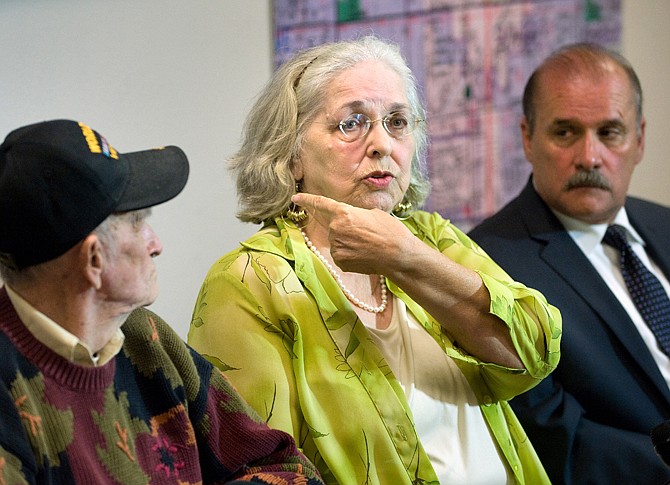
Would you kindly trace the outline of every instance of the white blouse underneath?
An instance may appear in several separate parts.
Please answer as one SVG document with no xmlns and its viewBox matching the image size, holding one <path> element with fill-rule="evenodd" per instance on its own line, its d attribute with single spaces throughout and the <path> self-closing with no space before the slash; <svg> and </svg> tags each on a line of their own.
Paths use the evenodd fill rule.
<svg viewBox="0 0 670 485">
<path fill-rule="evenodd" d="M 405 305 L 399 298 L 393 298 L 393 316 L 389 327 L 383 330 L 367 327 L 394 374 L 404 389 L 414 420 L 417 433 L 441 484 L 484 485 L 506 484 L 514 482 L 512 474 L 508 472 L 498 449 L 491 436 L 476 399 L 467 381 L 452 359 L 446 355 L 435 340 L 417 323 L 412 315 L 407 313 Z"/>
</svg>

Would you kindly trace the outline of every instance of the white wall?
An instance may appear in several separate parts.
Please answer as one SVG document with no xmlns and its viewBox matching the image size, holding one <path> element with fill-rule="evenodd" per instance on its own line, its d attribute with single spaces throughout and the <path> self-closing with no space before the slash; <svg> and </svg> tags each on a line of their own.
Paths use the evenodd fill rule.
<svg viewBox="0 0 670 485">
<path fill-rule="evenodd" d="M 63 117 L 83 121 L 102 133 L 121 152 L 168 144 L 182 146 L 191 161 L 191 177 L 182 195 L 155 209 L 151 221 L 166 247 L 158 261 L 161 294 L 152 308 L 172 324 L 185 338 L 194 301 L 205 273 L 214 260 L 256 230 L 256 226 L 239 223 L 234 216 L 237 203 L 233 185 L 223 162 L 237 148 L 243 120 L 255 97 L 272 73 L 271 0 L 3 0 L 0 4 L 0 45 L 3 63 L 0 72 L 0 139 L 13 128 L 40 120 Z M 670 3 L 666 0 L 624 0 L 624 51 L 639 72 L 647 98 L 648 139 L 647 154 L 634 182 L 633 192 L 670 205 L 670 193 L 665 186 L 670 180 L 665 153 L 664 125 L 670 115 L 670 100 L 664 91 L 670 83 L 670 30 L 665 26 L 670 18 Z"/>
<path fill-rule="evenodd" d="M 188 184 L 177 198 L 154 209 L 151 223 L 163 241 L 164 253 L 157 260 L 161 293 L 153 307 L 185 337 L 197 291 L 211 263 L 253 232 L 257 227 L 237 221 L 234 214 L 237 204 L 234 187 L 223 165 L 238 145 L 241 124 L 255 97 L 272 72 L 271 0 L 3 0 L 0 4 L 0 139 L 15 127 L 45 119 L 68 118 L 83 121 L 99 131 L 121 152 L 169 144 L 178 145 L 186 151 L 192 165 Z"/>
<path fill-rule="evenodd" d="M 670 0 L 623 0 L 623 33 L 622 52 L 634 66 L 642 84 L 644 99 L 644 110 L 647 121 L 645 156 L 642 163 L 636 169 L 630 190 L 631 194 L 647 198 L 670 206 L 670 158 L 667 153 L 670 139 L 668 128 L 670 121 L 670 97 L 668 93 L 670 85 L 670 15 Z"/>
</svg>

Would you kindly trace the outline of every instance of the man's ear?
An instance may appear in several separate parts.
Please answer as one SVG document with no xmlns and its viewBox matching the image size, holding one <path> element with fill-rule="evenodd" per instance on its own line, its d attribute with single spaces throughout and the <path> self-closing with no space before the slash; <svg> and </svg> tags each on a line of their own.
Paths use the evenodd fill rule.
<svg viewBox="0 0 670 485">
<path fill-rule="evenodd" d="M 522 144 L 526 159 L 532 164 L 532 148 L 531 144 L 532 138 L 531 128 L 528 121 L 524 115 L 520 123 L 520 129 L 522 141 Z"/>
<path fill-rule="evenodd" d="M 645 120 L 644 116 L 640 122 L 640 125 L 638 130 L 637 145 L 637 158 L 636 165 L 641 162 L 644 154 L 645 144 L 646 118 Z"/>
<path fill-rule="evenodd" d="M 102 276 L 107 262 L 102 242 L 96 234 L 89 234 L 81 244 L 80 255 L 82 265 L 81 266 L 84 270 L 86 278 L 93 287 L 98 290 L 102 287 Z"/>
</svg>

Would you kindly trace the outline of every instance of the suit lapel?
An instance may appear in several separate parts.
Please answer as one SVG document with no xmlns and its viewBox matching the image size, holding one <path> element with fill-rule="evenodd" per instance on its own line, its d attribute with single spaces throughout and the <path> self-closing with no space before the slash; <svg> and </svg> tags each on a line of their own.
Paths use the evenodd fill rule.
<svg viewBox="0 0 670 485">
<path fill-rule="evenodd" d="M 656 214 L 650 215 L 647 204 L 637 199 L 628 198 L 626 205 L 626 209 L 630 221 L 645 242 L 647 251 L 649 255 L 664 273 L 666 278 L 670 279 L 670 220 L 667 220 L 667 211 L 663 212 L 660 216 Z"/>
<path fill-rule="evenodd" d="M 523 193 L 523 207 L 529 208 L 522 216 L 532 238 L 546 245 L 540 256 L 593 310 L 621 342 L 632 358 L 656 385 L 666 398 L 670 402 L 670 391 L 648 349 L 627 313 L 589 261 L 562 226 L 560 222 L 536 193 L 529 182 Z M 644 237 L 643 230 L 640 234 Z"/>
</svg>

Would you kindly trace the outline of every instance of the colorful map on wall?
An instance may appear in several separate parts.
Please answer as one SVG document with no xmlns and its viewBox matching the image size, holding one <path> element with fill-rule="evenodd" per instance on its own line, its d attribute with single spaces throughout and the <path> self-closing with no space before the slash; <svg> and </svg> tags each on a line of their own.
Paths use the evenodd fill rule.
<svg viewBox="0 0 670 485">
<path fill-rule="evenodd" d="M 428 158 L 429 174 L 433 188 L 426 209 L 438 212 L 465 230 L 495 211 L 516 195 L 527 182 L 530 167 L 523 154 L 519 130 L 522 91 L 529 74 L 545 56 L 559 46 L 578 41 L 592 41 L 618 50 L 621 39 L 621 0 L 274 0 L 275 37 L 275 65 L 279 65 L 296 51 L 316 44 L 374 33 L 399 44 L 421 87 L 428 114 L 428 124 L 431 142 Z"/>
</svg>

